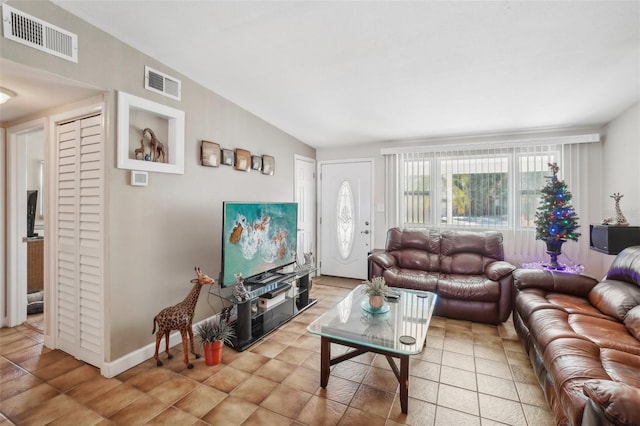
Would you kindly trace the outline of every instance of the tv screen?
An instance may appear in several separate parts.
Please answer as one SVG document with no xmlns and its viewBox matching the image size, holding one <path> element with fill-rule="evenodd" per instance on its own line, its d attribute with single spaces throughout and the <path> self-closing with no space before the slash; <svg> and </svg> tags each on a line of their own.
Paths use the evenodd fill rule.
<svg viewBox="0 0 640 426">
<path fill-rule="evenodd" d="M 261 203 L 239 202 L 224 202 L 223 207 L 222 277 L 221 285 L 226 286 L 236 283 L 235 275 L 239 273 L 246 279 L 284 267 L 295 262 L 297 239 L 297 203 Z"/>
</svg>

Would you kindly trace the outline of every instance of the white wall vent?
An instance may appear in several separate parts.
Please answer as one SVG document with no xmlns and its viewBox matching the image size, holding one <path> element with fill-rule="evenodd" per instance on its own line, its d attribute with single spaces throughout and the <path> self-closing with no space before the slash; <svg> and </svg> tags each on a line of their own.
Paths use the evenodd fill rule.
<svg viewBox="0 0 640 426">
<path fill-rule="evenodd" d="M 76 63 L 78 62 L 78 39 L 77 35 L 7 5 L 3 3 L 2 8 L 3 30 L 4 37 L 17 42 Z"/>
<path fill-rule="evenodd" d="M 145 89 L 158 93 L 177 100 L 181 100 L 181 81 L 151 68 L 145 65 Z"/>
</svg>

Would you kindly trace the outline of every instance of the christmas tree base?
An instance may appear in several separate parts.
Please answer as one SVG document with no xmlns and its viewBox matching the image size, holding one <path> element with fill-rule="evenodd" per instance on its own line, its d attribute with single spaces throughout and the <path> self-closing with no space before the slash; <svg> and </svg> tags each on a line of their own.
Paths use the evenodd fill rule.
<svg viewBox="0 0 640 426">
<path fill-rule="evenodd" d="M 549 269 L 556 270 L 563 270 L 564 266 L 558 263 L 557 259 L 561 252 L 561 248 L 564 241 L 560 240 L 545 241 L 547 248 L 547 253 L 550 257 L 551 262 L 545 266 Z"/>
</svg>

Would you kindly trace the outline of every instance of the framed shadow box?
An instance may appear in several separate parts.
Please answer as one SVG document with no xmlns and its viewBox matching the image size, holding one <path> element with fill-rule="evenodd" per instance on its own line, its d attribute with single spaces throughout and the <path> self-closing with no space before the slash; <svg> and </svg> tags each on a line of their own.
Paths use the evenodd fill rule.
<svg viewBox="0 0 640 426">
<path fill-rule="evenodd" d="M 185 116 L 184 112 L 152 101 L 123 92 L 118 92 L 117 107 L 117 167 L 123 169 L 180 174 L 184 174 L 184 150 Z"/>
</svg>

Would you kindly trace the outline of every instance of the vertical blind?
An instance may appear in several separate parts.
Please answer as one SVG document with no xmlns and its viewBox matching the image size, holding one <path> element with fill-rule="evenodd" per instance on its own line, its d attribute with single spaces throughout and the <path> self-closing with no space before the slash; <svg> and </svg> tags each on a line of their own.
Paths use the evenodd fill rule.
<svg viewBox="0 0 640 426">
<path fill-rule="evenodd" d="M 535 213 L 540 201 L 540 191 L 550 174 L 549 163 L 557 163 L 560 167 L 559 177 L 565 180 L 573 194 L 572 204 L 578 214 L 587 209 L 588 194 L 580 184 L 585 175 L 586 153 L 583 142 L 594 142 L 594 138 L 590 137 L 576 143 L 552 143 L 514 144 L 454 147 L 446 146 L 384 151 L 386 178 L 385 187 L 386 221 L 389 227 L 444 229 L 497 230 L 503 233 L 506 258 L 514 262 L 528 262 L 545 257 L 544 244 L 535 240 Z M 576 262 L 584 256 L 582 245 L 567 245 L 563 248 L 568 262 Z M 587 239 L 588 222 L 581 222 L 581 231 Z"/>
</svg>

